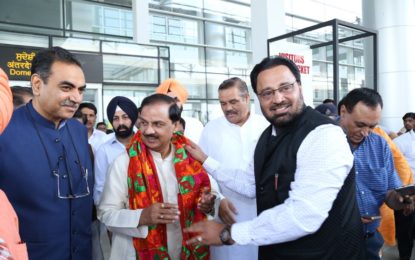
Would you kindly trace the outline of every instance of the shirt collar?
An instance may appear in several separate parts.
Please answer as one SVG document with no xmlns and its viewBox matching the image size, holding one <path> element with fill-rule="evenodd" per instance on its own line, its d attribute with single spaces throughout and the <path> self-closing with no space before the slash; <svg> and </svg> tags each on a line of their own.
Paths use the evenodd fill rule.
<svg viewBox="0 0 415 260">
<path fill-rule="evenodd" d="M 45 118 L 39 113 L 35 110 L 33 106 L 32 101 L 30 101 L 30 102 L 26 104 L 26 108 L 27 108 L 29 113 L 30 113 L 29 117 L 31 115 L 36 123 L 42 126 L 55 129 L 55 123 Z M 60 129 L 66 125 L 67 120 L 61 120 L 60 125 L 59 123 L 58 129 Z"/>
</svg>

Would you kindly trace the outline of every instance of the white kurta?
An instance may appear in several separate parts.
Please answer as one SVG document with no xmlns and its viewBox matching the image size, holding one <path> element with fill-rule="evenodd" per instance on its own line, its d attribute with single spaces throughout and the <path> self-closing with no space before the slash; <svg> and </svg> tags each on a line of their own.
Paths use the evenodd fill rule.
<svg viewBox="0 0 415 260">
<path fill-rule="evenodd" d="M 197 119 L 192 117 L 182 116 L 186 123 L 185 131 L 184 135 L 195 143 L 198 143 L 202 132 L 203 130 L 203 124 Z"/>
<path fill-rule="evenodd" d="M 92 146 L 94 154 L 95 154 L 99 147 L 108 140 L 109 137 L 103 132 L 99 130 L 93 129 L 93 133 L 92 134 L 88 139 L 88 143 Z"/>
<path fill-rule="evenodd" d="M 399 136 L 393 140 L 394 142 L 402 153 L 410 166 L 415 178 L 415 131 L 411 130 Z"/>
<path fill-rule="evenodd" d="M 269 124 L 263 116 L 251 113 L 248 119 L 241 127 L 231 123 L 223 116 L 211 121 L 205 126 L 200 139 L 199 144 L 203 151 L 210 157 L 218 161 L 224 168 L 239 169 L 245 171 L 254 177 L 253 166 L 253 156 L 257 141 L 264 130 Z M 219 181 L 220 188 L 223 195 L 227 198 L 234 204 L 238 211 L 236 218 L 237 222 L 251 220 L 257 216 L 256 201 L 255 197 L 249 198 L 227 188 L 225 183 Z M 232 259 L 244 259 L 248 260 L 257 259 L 258 255 L 258 250 L 257 246 L 246 246 L 232 245 L 234 246 L 211 247 L 211 260 Z"/>
<path fill-rule="evenodd" d="M 102 195 L 101 201 L 98 207 L 98 217 L 106 226 L 113 233 L 110 260 L 136 260 L 135 251 L 132 241 L 132 237 L 146 238 L 148 231 L 147 226 L 137 227 L 138 225 L 142 210 L 133 210 L 129 209 L 128 189 L 127 184 L 129 157 L 127 153 L 122 153 L 114 162 L 110 168 Z M 164 202 L 173 203 L 177 204 L 178 186 L 175 171 L 173 166 L 174 148 L 167 158 L 162 159 L 160 154 L 155 152 L 151 152 L 156 166 Z M 182 239 L 181 228 L 179 220 L 173 224 L 167 224 L 167 234 L 168 252 L 172 260 L 180 259 L 180 255 Z M 213 193 L 217 193 L 218 189 L 217 183 L 209 176 L 211 183 L 211 188 Z"/>
<path fill-rule="evenodd" d="M 95 154 L 95 165 L 94 169 L 95 173 L 95 179 L 94 190 L 93 194 L 94 202 L 97 206 L 99 204 L 106 179 L 107 174 L 109 167 L 118 156 L 122 153 L 127 153 L 125 145 L 121 144 L 116 138 L 113 134 L 108 141 L 101 145 Z"/>
</svg>

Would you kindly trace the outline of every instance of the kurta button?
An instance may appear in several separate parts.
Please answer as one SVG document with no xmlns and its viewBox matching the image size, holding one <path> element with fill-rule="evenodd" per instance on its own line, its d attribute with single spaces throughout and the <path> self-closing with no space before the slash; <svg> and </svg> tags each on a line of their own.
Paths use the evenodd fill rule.
<svg viewBox="0 0 415 260">
<path fill-rule="evenodd" d="M 62 160 L 64 159 L 63 156 L 58 156 L 60 157 L 57 159 Z"/>
<path fill-rule="evenodd" d="M 61 139 L 57 138 L 55 140 L 56 143 L 60 142 L 60 140 Z"/>
<path fill-rule="evenodd" d="M 72 215 L 76 215 L 76 210 L 73 210 L 72 213 Z"/>
<path fill-rule="evenodd" d="M 76 247 L 72 249 L 73 254 L 74 253 L 78 252 L 78 248 Z"/>
<path fill-rule="evenodd" d="M 73 233 L 71 234 L 76 235 L 77 233 L 77 231 L 75 230 L 71 232 Z"/>
<path fill-rule="evenodd" d="M 65 179 L 67 178 L 67 174 L 65 174 L 61 177 Z"/>
<path fill-rule="evenodd" d="M 260 188 L 260 191 L 263 191 L 264 189 L 264 187 L 262 185 Z"/>
</svg>

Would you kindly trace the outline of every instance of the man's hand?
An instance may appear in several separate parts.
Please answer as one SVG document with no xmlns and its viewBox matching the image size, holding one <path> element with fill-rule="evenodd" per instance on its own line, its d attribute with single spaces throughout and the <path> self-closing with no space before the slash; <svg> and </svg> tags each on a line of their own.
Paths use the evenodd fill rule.
<svg viewBox="0 0 415 260">
<path fill-rule="evenodd" d="M 190 140 L 189 141 L 190 145 L 185 145 L 185 149 L 191 154 L 191 156 L 201 163 L 203 164 L 204 162 L 208 157 L 202 150 L 199 146 Z"/>
<path fill-rule="evenodd" d="M 198 234 L 187 240 L 186 243 L 190 245 L 204 244 L 207 245 L 223 245 L 220 239 L 220 234 L 222 230 L 226 227 L 226 225 L 213 221 L 202 221 L 191 225 L 189 228 L 184 229 L 184 232 L 186 232 Z"/>
<path fill-rule="evenodd" d="M 214 204 L 215 202 L 216 196 L 209 192 L 209 190 L 206 186 L 202 191 L 201 197 L 198 203 L 198 207 L 203 213 L 207 214 L 211 214 L 214 208 Z"/>
<path fill-rule="evenodd" d="M 231 225 L 236 222 L 235 215 L 238 213 L 236 208 L 235 207 L 232 202 L 225 198 L 226 199 L 221 200 L 219 208 L 219 216 L 224 223 L 228 225 Z"/>
<path fill-rule="evenodd" d="M 144 209 L 143 208 L 139 221 L 138 226 L 144 226 L 142 225 L 148 226 L 158 224 L 168 224 L 173 223 L 179 219 L 180 212 L 179 212 L 177 204 L 165 203 L 156 203 Z"/>
<path fill-rule="evenodd" d="M 415 195 L 409 196 L 410 195 L 403 196 L 394 190 L 389 190 L 387 193 L 386 199 L 385 201 L 387 205 L 391 208 L 395 210 L 403 210 L 403 215 L 407 215 L 411 214 L 414 210 L 414 205 Z"/>
</svg>

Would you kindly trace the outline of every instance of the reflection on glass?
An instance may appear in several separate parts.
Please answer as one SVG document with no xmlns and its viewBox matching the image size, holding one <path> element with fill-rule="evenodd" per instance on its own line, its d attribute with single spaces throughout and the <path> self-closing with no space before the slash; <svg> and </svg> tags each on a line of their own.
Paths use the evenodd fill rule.
<svg viewBox="0 0 415 260">
<path fill-rule="evenodd" d="M 192 71 L 205 72 L 205 60 L 204 49 L 201 47 L 197 47 L 181 45 L 170 45 L 170 55 L 171 69 L 174 70 L 188 71 Z"/>
<path fill-rule="evenodd" d="M 232 49 L 249 50 L 251 47 L 251 34 L 249 29 L 234 27 L 215 23 L 205 22 L 206 45 L 221 47 Z"/>
<path fill-rule="evenodd" d="M 62 1 L 38 0 L 35 1 L 19 0 L 8 1 L 2 0 L 0 6 L 0 22 L 23 24 L 31 25 L 33 28 L 40 27 L 57 28 L 62 29 Z"/>
<path fill-rule="evenodd" d="M 207 58 L 206 63 L 206 68 L 207 72 L 214 73 L 235 74 L 246 75 L 251 67 L 252 61 L 252 53 L 233 51 L 227 51 L 219 49 L 207 48 L 206 51 Z"/>
<path fill-rule="evenodd" d="M 179 17 L 167 16 L 163 14 L 152 14 L 150 19 L 151 19 L 150 39 L 154 40 L 171 41 L 175 42 L 186 43 L 192 44 L 203 43 L 203 34 L 202 25 L 200 21 Z"/>
<path fill-rule="evenodd" d="M 52 40 L 53 46 L 59 46 L 68 50 L 88 51 L 91 52 L 99 52 L 100 48 L 99 50 L 100 42 L 97 40 L 84 39 L 66 38 L 60 38 L 54 37 Z"/>
<path fill-rule="evenodd" d="M 150 0 L 149 3 L 149 7 L 152 8 L 160 10 L 166 11 L 183 14 L 195 16 L 202 16 L 201 11 L 203 7 L 203 0 L 176 0 L 172 1 L 154 0 Z"/>
<path fill-rule="evenodd" d="M 158 50 L 156 46 L 140 45 L 135 43 L 131 43 L 109 42 L 104 42 L 106 41 L 102 42 L 102 52 L 107 53 L 128 54 L 132 55 L 136 55 L 152 57 L 158 57 Z"/>
<path fill-rule="evenodd" d="M 115 35 L 133 37 L 133 31 L 132 27 L 133 25 L 132 10 L 129 8 L 113 7 L 97 3 L 78 2 L 74 0 L 70 1 L 66 1 L 66 24 L 66 28 L 72 30 Z"/>
<path fill-rule="evenodd" d="M 189 99 L 200 98 L 206 98 L 206 81 L 205 74 L 203 73 L 185 72 L 175 71 L 172 73 L 172 77 L 175 78 L 180 79 L 180 83 L 187 89 L 189 95 Z"/>
<path fill-rule="evenodd" d="M 154 84 L 158 83 L 158 69 L 157 59 L 153 58 L 146 58 L 126 56 L 107 55 L 103 55 L 104 81 L 123 82 L 155 83 Z"/>
<path fill-rule="evenodd" d="M 47 48 L 49 45 L 49 41 L 47 36 L 43 36 L 24 34 L 17 33 L 11 32 L 1 32 L 0 35 L 0 43 L 6 44 L 17 45 L 21 45 L 35 47 L 40 47 Z"/>
<path fill-rule="evenodd" d="M 249 26 L 251 21 L 250 6 L 246 5 L 243 5 L 226 1 L 218 0 L 204 0 L 204 17 L 209 19 L 222 21 L 236 24 Z"/>
</svg>

